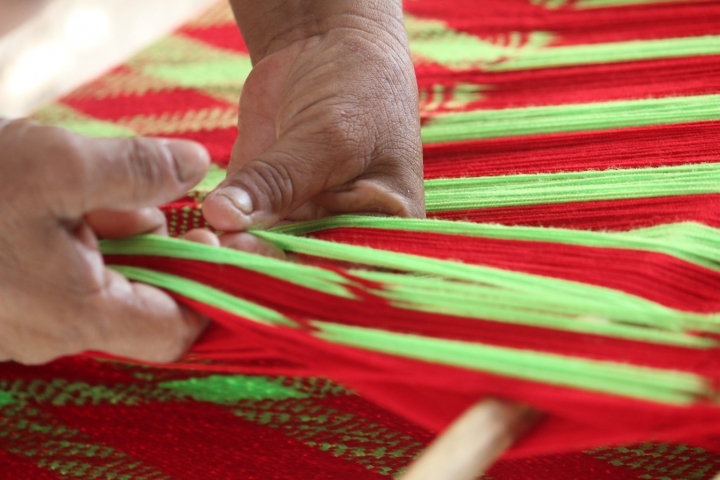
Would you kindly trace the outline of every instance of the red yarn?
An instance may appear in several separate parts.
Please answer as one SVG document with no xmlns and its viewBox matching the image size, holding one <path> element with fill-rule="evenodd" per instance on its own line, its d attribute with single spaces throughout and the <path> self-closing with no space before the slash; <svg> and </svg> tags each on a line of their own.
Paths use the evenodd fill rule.
<svg viewBox="0 0 720 480">
<path fill-rule="evenodd" d="M 644 5 L 624 5 L 609 8 L 573 9 L 570 4 L 553 11 L 525 0 L 486 0 L 479 2 L 472 0 L 453 0 L 450 9 L 446 0 L 424 0 L 404 3 L 404 7 L 407 12 L 422 18 L 441 19 L 453 29 L 490 38 L 494 35 L 500 39 L 509 32 L 521 32 L 526 33 L 538 31 L 550 32 L 557 37 L 553 45 L 572 45 L 683 37 L 720 34 L 720 6 L 714 0 Z"/>
<path fill-rule="evenodd" d="M 559 105 L 650 98 L 711 94 L 720 92 L 720 55 L 708 55 L 605 64 L 596 64 L 503 72 L 487 72 L 479 70 L 451 70 L 436 64 L 423 64 L 418 67 L 420 91 L 436 92 L 440 84 L 446 89 L 446 102 L 453 100 L 452 91 L 459 85 L 474 85 L 479 99 L 461 107 L 456 105 L 451 108 L 442 104 L 431 110 L 424 110 L 425 116 L 445 111 L 510 108 L 519 108 L 531 106 Z M 431 95 L 427 101 L 436 101 L 435 95 Z"/>
<path fill-rule="evenodd" d="M 573 171 L 655 167 L 718 161 L 717 146 L 720 142 L 720 122 L 698 122 L 681 124 L 599 131 L 539 135 L 427 145 L 424 149 L 424 170 L 426 179 L 548 173 Z"/>
<path fill-rule="evenodd" d="M 577 202 L 493 208 L 439 212 L 429 212 L 428 217 L 447 220 L 463 220 L 481 223 L 497 223 L 507 225 L 517 225 L 594 230 L 611 230 L 620 231 L 686 221 L 692 221 L 720 228 L 720 194 L 704 194 L 702 195 L 661 197 L 616 200 Z"/>
<path fill-rule="evenodd" d="M 720 312 L 720 272 L 713 270 L 661 253 L 626 249 L 590 247 L 549 242 L 508 240 L 396 230 L 353 228 L 338 228 L 311 234 L 316 238 L 348 244 L 359 245 L 435 258 L 447 259 L 587 283 L 622 291 L 677 309 L 698 312 Z"/>
<path fill-rule="evenodd" d="M 152 269 L 192 279 L 225 292 L 272 308 L 301 323 L 322 319 L 340 324 L 377 328 L 402 333 L 409 333 L 449 339 L 469 341 L 512 348 L 525 349 L 592 359 L 631 363 L 651 367 L 684 370 L 720 379 L 720 356 L 714 349 L 702 350 L 641 342 L 532 326 L 459 317 L 395 308 L 379 297 L 364 296 L 363 301 L 341 298 L 237 267 L 161 257 L 132 257 L 114 256 L 107 258 L 109 262 Z M 225 327 L 232 330 L 235 326 L 229 322 Z M 231 342 L 223 350 L 233 349 Z M 292 362 L 295 358 L 288 355 L 287 360 Z"/>
<path fill-rule="evenodd" d="M 233 315 L 193 301 L 185 301 L 188 305 L 206 314 L 234 332 L 234 342 L 237 348 L 264 346 L 267 355 L 275 354 L 280 358 L 290 358 L 304 365 L 306 375 L 323 374 L 352 387 L 371 400 L 404 416 L 433 431 L 439 431 L 479 398 L 487 395 L 527 402 L 550 414 L 549 418 L 512 449 L 510 456 L 523 456 L 586 448 L 599 444 L 625 443 L 649 438 L 666 439 L 698 438 L 710 436 L 720 428 L 720 420 L 711 406 L 676 407 L 639 401 L 492 375 L 339 346 L 318 340 L 299 330 L 263 326 L 253 322 L 242 321 Z M 203 350 L 214 351 L 213 336 L 209 334 L 194 349 L 196 359 L 201 359 Z M 299 369 L 270 368 L 255 368 L 254 373 L 278 374 L 299 374 Z"/>
</svg>

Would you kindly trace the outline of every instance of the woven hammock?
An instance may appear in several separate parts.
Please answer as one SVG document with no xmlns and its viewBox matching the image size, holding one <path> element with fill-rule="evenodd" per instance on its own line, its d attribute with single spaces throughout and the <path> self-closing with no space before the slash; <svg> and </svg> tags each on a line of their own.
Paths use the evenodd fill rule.
<svg viewBox="0 0 720 480">
<path fill-rule="evenodd" d="M 131 403 L 171 398 L 235 408 L 236 417 L 257 419 L 242 401 L 279 399 L 302 410 L 309 398 L 322 398 L 328 409 L 345 388 L 318 378 L 329 378 L 401 418 L 375 412 L 376 420 L 420 439 L 385 465 L 387 450 L 376 450 L 376 462 L 320 467 L 328 478 L 364 478 L 396 474 L 430 437 L 423 431 L 438 432 L 468 407 L 487 395 L 524 403 L 549 414 L 508 456 L 523 458 L 589 449 L 584 467 L 534 475 L 524 462 L 523 478 L 709 478 L 720 466 L 720 459 L 706 450 L 718 450 L 720 430 L 720 4 L 711 1 L 587 0 L 413 0 L 406 3 L 406 18 L 421 94 L 428 220 L 342 216 L 251 232 L 294 256 L 287 261 L 154 236 L 101 243 L 107 264 L 130 279 L 161 287 L 215 322 L 184 360 L 167 367 L 128 365 L 93 355 L 63 360 L 44 368 L 0 365 L 0 404 L 10 419 L 0 424 L 0 463 L 4 450 L 39 472 L 33 478 L 82 477 L 95 468 L 98 454 L 54 463 L 21 443 L 32 437 L 11 418 L 37 408 L 74 423 L 78 418 L 57 406 L 100 404 L 126 405 L 113 413 L 142 422 L 177 421 L 182 414 L 162 408 L 142 421 L 129 412 Z M 173 237 L 205 224 L 199 208 L 203 197 L 222 180 L 234 137 L 238 78 L 251 67 L 228 8 L 221 5 L 117 69 L 38 113 L 35 117 L 91 135 L 163 135 L 200 140 L 209 148 L 215 164 L 205 180 L 184 198 L 164 207 Z M 675 475 L 643 465 L 645 477 L 607 470 L 630 462 L 599 446 L 646 441 L 688 442 L 698 447 Z M 113 437 L 113 424 L 94 416 L 117 446 L 173 478 L 206 478 L 181 461 L 175 467 L 146 455 Z M 327 478 L 321 475 L 293 476 L 299 467 L 272 465 L 276 473 L 242 478 Z M 338 441 L 310 435 L 312 445 L 330 452 Z M 226 478 L 223 463 L 218 462 L 217 478 Z M 357 410 L 382 412 L 363 402 Z M 233 432 L 214 424 L 227 439 Z M 290 438 L 305 438 L 296 426 Z M 112 393 L 111 383 L 128 388 Z M 86 386 L 67 390 L 72 381 Z"/>
</svg>

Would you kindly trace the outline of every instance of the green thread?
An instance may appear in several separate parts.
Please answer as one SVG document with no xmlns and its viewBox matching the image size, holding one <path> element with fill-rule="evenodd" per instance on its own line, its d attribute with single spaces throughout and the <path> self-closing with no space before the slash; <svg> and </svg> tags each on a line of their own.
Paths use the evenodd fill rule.
<svg viewBox="0 0 720 480">
<path fill-rule="evenodd" d="M 214 91 L 219 87 L 225 87 L 235 91 L 245 80 L 252 69 L 252 64 L 249 56 L 214 47 L 204 42 L 181 35 L 173 35 L 147 48 L 128 62 L 129 66 L 149 77 L 163 80 L 174 86 L 179 86 L 188 88 L 207 89 Z"/>
<path fill-rule="evenodd" d="M 342 285 L 348 283 L 344 277 L 334 272 L 324 269 L 305 266 L 277 259 L 247 253 L 240 251 L 198 244 L 172 238 L 153 236 L 141 236 L 130 239 L 111 241 L 100 241 L 101 252 L 106 255 L 147 255 L 172 258 L 196 260 L 200 259 L 205 262 L 236 266 L 303 286 L 346 298 L 355 298 L 348 289 Z"/>
<path fill-rule="evenodd" d="M 362 271 L 354 271 L 355 276 L 374 281 L 387 282 L 383 289 L 371 291 L 376 295 L 392 301 L 397 308 L 549 328 L 600 335 L 632 340 L 694 348 L 712 348 L 717 346 L 717 341 L 683 332 L 680 326 L 689 322 L 699 330 L 717 331 L 718 327 L 711 319 L 709 325 L 700 325 L 703 316 L 664 308 L 664 314 L 646 311 L 641 307 L 657 305 L 640 299 L 637 314 L 626 307 L 616 307 L 610 299 L 595 309 L 594 315 L 586 303 L 573 296 L 550 295 L 544 290 L 500 288 L 492 284 L 469 284 L 446 281 L 440 279 Z M 110 266 L 131 279 L 152 284 L 211 305 L 221 309 L 253 320 L 272 324 L 288 325 L 287 320 L 277 312 L 246 301 L 222 301 L 227 294 L 206 286 L 199 287 L 193 282 L 171 275 L 137 268 Z"/>
<path fill-rule="evenodd" d="M 282 379 L 257 376 L 234 375 L 230 376 L 213 376 L 159 383 L 159 387 L 169 389 L 181 397 L 189 397 L 197 401 L 201 401 L 229 405 L 235 404 L 241 400 L 249 400 L 258 401 L 270 399 L 275 400 L 281 400 L 289 398 L 306 398 L 308 395 L 282 384 Z"/>
<path fill-rule="evenodd" d="M 677 331 L 690 330 L 717 332 L 720 327 L 718 315 L 705 315 L 680 312 L 632 295 L 602 287 L 489 267 L 442 260 L 312 239 L 290 236 L 267 231 L 255 231 L 255 235 L 272 243 L 284 250 L 381 268 L 442 277 L 446 279 L 475 283 L 522 292 L 535 298 L 551 298 L 562 303 L 562 308 L 581 309 L 588 316 Z"/>
<path fill-rule="evenodd" d="M 383 475 L 394 475 L 404 464 L 402 459 L 415 456 L 426 444 L 405 433 L 397 432 L 355 413 L 338 410 L 310 399 L 268 402 L 244 402 L 233 410 L 234 414 L 246 420 L 266 427 L 280 430 L 286 435 L 313 448 L 329 452 L 335 456 L 356 462 Z"/>
<path fill-rule="evenodd" d="M 321 322 L 313 322 L 322 332 L 320 336 L 328 341 L 429 361 L 435 361 L 460 367 L 473 368 L 492 373 L 584 389 L 669 403 L 688 403 L 712 393 L 701 377 L 688 373 L 667 371 L 539 353 L 475 344 L 371 330 L 357 327 L 347 327 Z M 188 297 L 197 299 L 198 293 L 191 283 L 179 282 L 170 275 L 164 274 L 156 279 L 167 288 Z M 134 268 L 122 271 L 132 279 L 142 281 L 153 273 Z M 245 304 L 239 313 L 232 304 L 218 306 L 232 313 L 245 315 Z M 271 317 L 280 314 L 258 306 L 262 312 L 270 313 L 269 317 L 261 320 L 272 321 Z M 212 292 L 207 286 L 204 295 Z"/>
<path fill-rule="evenodd" d="M 720 119 L 720 95 L 698 95 L 696 96 L 674 97 L 654 99 L 632 100 L 517 108 L 451 113 L 434 117 L 422 129 L 423 142 L 427 144 L 456 141 L 485 139 L 551 133 L 586 131 L 703 121 Z"/>
<path fill-rule="evenodd" d="M 658 39 L 651 39 L 562 46 L 551 46 L 555 36 L 552 32 L 538 31 L 528 33 L 525 37 L 519 32 L 507 32 L 488 39 L 453 29 L 443 21 L 434 19 L 422 19 L 406 14 L 405 21 L 412 54 L 452 69 L 468 69 L 481 67 L 487 71 L 511 71 L 594 64 L 605 64 L 621 62 L 720 54 L 720 36 L 714 35 Z M 580 0 L 576 8 L 596 8 L 631 3 L 648 3 L 652 0 Z M 562 6 L 565 0 L 544 0 L 542 6 L 552 9 Z"/>
<path fill-rule="evenodd" d="M 561 386 L 565 386 L 658 402 L 677 404 L 689 404 L 715 394 L 702 377 L 690 373 L 662 370 L 617 363 L 594 361 L 566 356 L 427 337 L 321 322 L 312 322 L 321 332 L 317 336 L 334 343 L 421 360 Z"/>
<path fill-rule="evenodd" d="M 405 21 L 411 52 L 415 55 L 451 68 L 459 69 L 476 67 L 480 65 L 486 66 L 495 64 L 529 54 L 534 51 L 550 44 L 554 36 L 548 32 L 530 32 L 524 36 L 521 32 L 508 32 L 502 35 L 487 39 L 452 29 L 444 21 L 433 19 L 423 19 L 405 14 Z"/>
<path fill-rule="evenodd" d="M 238 56 L 223 60 L 209 61 L 186 64 L 172 65 L 174 64 L 146 66 L 143 70 L 145 74 L 188 88 L 201 88 L 236 84 L 244 80 L 249 74 L 252 69 L 250 57 Z"/>
<path fill-rule="evenodd" d="M 666 167 L 540 174 L 527 174 L 487 177 L 429 180 L 425 182 L 427 211 L 431 212 L 574 202 L 717 193 L 720 189 L 720 164 L 706 163 Z"/>
<path fill-rule="evenodd" d="M 666 39 L 637 40 L 618 42 L 564 46 L 558 46 L 543 48 L 522 50 L 520 54 L 507 60 L 488 65 L 487 69 L 495 72 L 548 68 L 594 64 L 607 64 L 619 62 L 642 61 L 657 59 L 696 56 L 715 55 L 720 53 L 720 36 L 714 35 L 674 38 Z"/>
<path fill-rule="evenodd" d="M 159 390 L 153 385 L 135 384 L 99 385 L 93 385 L 83 382 L 70 382 L 64 379 L 44 380 L 37 379 L 29 381 L 18 380 L 11 382 L 0 380 L 0 390 L 10 395 L 18 402 L 30 402 L 38 404 L 49 404 L 60 407 L 71 405 L 76 406 L 102 405 L 104 404 L 133 406 L 141 404 L 151 398 L 157 401 L 166 401 L 172 398 L 171 392 L 164 390 Z"/>
<path fill-rule="evenodd" d="M 715 163 L 702 163 L 687 165 L 611 170 L 533 174 L 521 174 L 486 177 L 435 179 L 425 181 L 427 211 L 432 212 L 531 205 L 585 201 L 611 200 L 720 193 L 720 165 Z M 217 186 L 224 177 L 225 171 L 218 169 L 212 172 L 194 192 L 201 197 Z"/>
<path fill-rule="evenodd" d="M 355 276 L 381 282 L 386 286 L 371 291 L 390 300 L 396 307 L 535 325 L 696 348 L 714 347 L 715 341 L 687 334 L 686 330 L 718 331 L 717 315 L 688 314 L 610 289 L 507 271 L 292 236 L 275 232 L 259 231 L 256 235 L 286 250 L 416 274 L 406 275 L 379 272 L 353 271 Z M 623 378 L 621 371 L 636 367 L 610 365 L 585 359 L 534 357 L 542 354 L 414 336 L 397 337 L 389 332 L 373 331 L 318 322 L 324 339 L 429 361 L 439 361 L 452 365 L 476 368 L 493 373 L 621 395 L 672 403 L 686 403 L 709 394 L 707 385 L 697 376 L 676 372 L 665 372 L 637 367 L 633 374 Z M 277 325 L 293 325 L 292 321 L 275 311 L 178 277 L 131 267 L 111 267 L 133 279 L 156 285 L 249 319 Z M 158 237 L 146 237 L 123 243 L 140 243 L 153 253 L 166 250 L 166 245 L 185 250 L 183 258 L 203 259 L 205 255 L 240 265 L 245 261 L 258 261 L 256 256 Z M 294 269 L 283 269 L 284 273 L 300 277 L 284 280 L 299 282 L 306 272 L 318 269 L 296 264 Z M 576 375 L 578 366 L 597 369 L 594 377 Z M 657 229 L 644 229 L 637 238 L 651 239 L 659 235 Z M 103 244 L 117 254 L 124 249 L 115 244 Z M 287 263 L 265 258 L 272 267 Z M 412 351 L 422 351 L 423 358 L 413 356 Z M 331 280 L 345 283 L 350 281 L 341 277 Z M 134 248 L 131 254 L 140 254 L 142 249 Z"/>
<path fill-rule="evenodd" d="M 15 400 L 13 395 L 9 392 L 0 390 L 0 408 L 15 403 Z"/>
<path fill-rule="evenodd" d="M 180 277 L 159 272 L 133 267 L 110 265 L 112 269 L 133 280 L 163 288 L 167 290 L 182 294 L 193 293 L 189 297 L 210 306 L 234 313 L 249 320 L 274 325 L 296 326 L 295 322 L 276 311 L 225 293 L 197 282 Z"/>
<path fill-rule="evenodd" d="M 168 36 L 153 44 L 128 60 L 127 66 L 141 70 L 146 66 L 155 65 L 175 65 L 200 63 L 210 61 L 231 61 L 239 57 L 246 56 L 226 49 L 215 47 L 205 42 L 194 39 L 189 36 L 180 34 Z"/>
<path fill-rule="evenodd" d="M 373 228 L 510 240 L 548 242 L 593 247 L 630 249 L 663 253 L 706 268 L 720 271 L 720 230 L 703 224 L 692 222 L 683 222 L 621 232 L 586 231 L 556 228 L 516 226 L 430 219 L 418 219 L 346 215 L 339 215 L 312 221 L 295 223 L 273 228 L 273 232 L 298 236 L 320 231 L 338 228 Z"/>
<path fill-rule="evenodd" d="M 0 440 L 7 451 L 35 462 L 38 467 L 48 470 L 57 475 L 81 478 L 107 479 L 170 480 L 168 476 L 151 466 L 147 465 L 123 452 L 117 450 L 110 446 L 94 442 L 90 436 L 80 430 L 68 427 L 58 422 L 49 415 L 22 401 L 4 410 L 0 420 Z"/>
<path fill-rule="evenodd" d="M 453 292 L 453 281 L 471 282 L 478 289 L 484 287 L 516 294 L 522 301 L 521 305 L 543 305 L 556 315 L 601 319 L 631 326 L 642 326 L 674 332 L 693 331 L 719 332 L 720 328 L 718 314 L 700 314 L 678 311 L 635 296 L 607 288 L 501 269 L 422 257 L 264 231 L 258 231 L 254 234 L 285 250 L 381 268 L 437 277 L 425 279 L 424 289 Z M 117 253 L 124 249 L 126 254 L 140 255 L 182 250 L 182 257 L 205 261 L 217 261 L 219 255 L 231 264 L 242 265 L 243 258 L 250 261 L 267 260 L 267 273 L 289 282 L 302 284 L 303 278 L 312 277 L 319 268 L 293 264 L 293 269 L 280 269 L 285 275 L 281 276 L 275 267 L 291 265 L 287 262 L 161 237 L 148 236 L 104 245 L 104 250 L 110 249 Z M 133 267 L 113 267 L 130 278 L 169 289 L 198 300 L 228 311 L 234 311 L 250 319 L 278 324 L 293 325 L 291 321 L 275 311 L 257 308 L 250 303 L 189 280 Z M 427 310 L 432 307 L 420 294 L 414 302 L 408 297 L 397 305 L 403 308 Z M 677 336 L 677 343 L 698 346 L 710 346 L 709 342 Z M 487 305 L 498 305 L 494 298 L 486 292 Z M 321 285 L 307 286 L 333 295 Z M 344 283 L 350 281 L 338 275 L 336 281 Z M 392 294 L 392 289 L 388 288 L 380 294 Z M 477 302 L 484 297 L 479 294 Z M 649 333 L 648 340 L 654 336 Z"/>
<path fill-rule="evenodd" d="M 481 285 L 452 282 L 439 282 L 435 279 L 388 273 L 353 271 L 354 275 L 370 280 L 385 283 L 384 289 L 373 292 L 389 300 L 394 307 L 426 312 L 514 324 L 526 325 L 587 334 L 592 334 L 644 342 L 695 348 L 718 348 L 718 341 L 685 333 L 623 323 L 589 315 L 583 305 L 569 305 L 545 295 L 530 295 L 525 292 L 498 289 Z"/>
<path fill-rule="evenodd" d="M 74 132 L 94 137 L 126 137 L 136 135 L 132 129 L 110 122 L 101 120 L 82 113 L 66 105 L 60 104 L 52 104 L 45 107 L 33 115 L 33 118 L 42 123 L 51 125 L 58 124 Z"/>
<path fill-rule="evenodd" d="M 616 466 L 620 466 L 634 470 L 639 470 L 636 474 L 647 473 L 637 478 L 660 479 L 671 479 L 680 478 L 688 480 L 703 480 L 712 472 L 717 470 L 720 465 L 720 456 L 698 447 L 689 447 L 684 444 L 649 443 L 617 447 L 603 447 L 583 452 L 599 460 Z"/>
<path fill-rule="evenodd" d="M 63 122 L 62 126 L 67 129 L 76 133 L 92 137 L 100 138 L 107 137 L 129 137 L 137 135 L 132 129 L 114 123 L 91 119 L 88 120 Z"/>
</svg>

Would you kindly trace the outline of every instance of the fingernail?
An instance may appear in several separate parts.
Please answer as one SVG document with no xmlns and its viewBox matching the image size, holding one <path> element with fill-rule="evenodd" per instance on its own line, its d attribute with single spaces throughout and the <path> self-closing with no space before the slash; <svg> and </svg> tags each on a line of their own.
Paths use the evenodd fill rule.
<svg viewBox="0 0 720 480">
<path fill-rule="evenodd" d="M 246 215 L 250 215 L 253 211 L 253 203 L 251 198 L 247 192 L 237 187 L 225 187 L 218 191 L 218 193 L 228 199 L 236 209 Z"/>
<path fill-rule="evenodd" d="M 171 154 L 175 163 L 179 177 L 182 182 L 198 181 L 203 178 L 208 168 L 210 161 L 209 153 L 201 146 L 195 143 L 184 141 L 165 141 L 164 145 Z"/>
</svg>

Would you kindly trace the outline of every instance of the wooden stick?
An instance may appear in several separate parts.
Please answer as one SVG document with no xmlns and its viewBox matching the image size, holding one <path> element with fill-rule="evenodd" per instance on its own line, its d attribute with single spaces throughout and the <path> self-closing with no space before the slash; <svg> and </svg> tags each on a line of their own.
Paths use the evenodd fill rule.
<svg viewBox="0 0 720 480">
<path fill-rule="evenodd" d="M 399 480 L 473 480 L 486 471 L 504 451 L 537 422 L 542 414 L 526 406 L 494 399 L 486 399 L 476 404 L 465 412 L 422 453 L 408 468 Z"/>
</svg>

